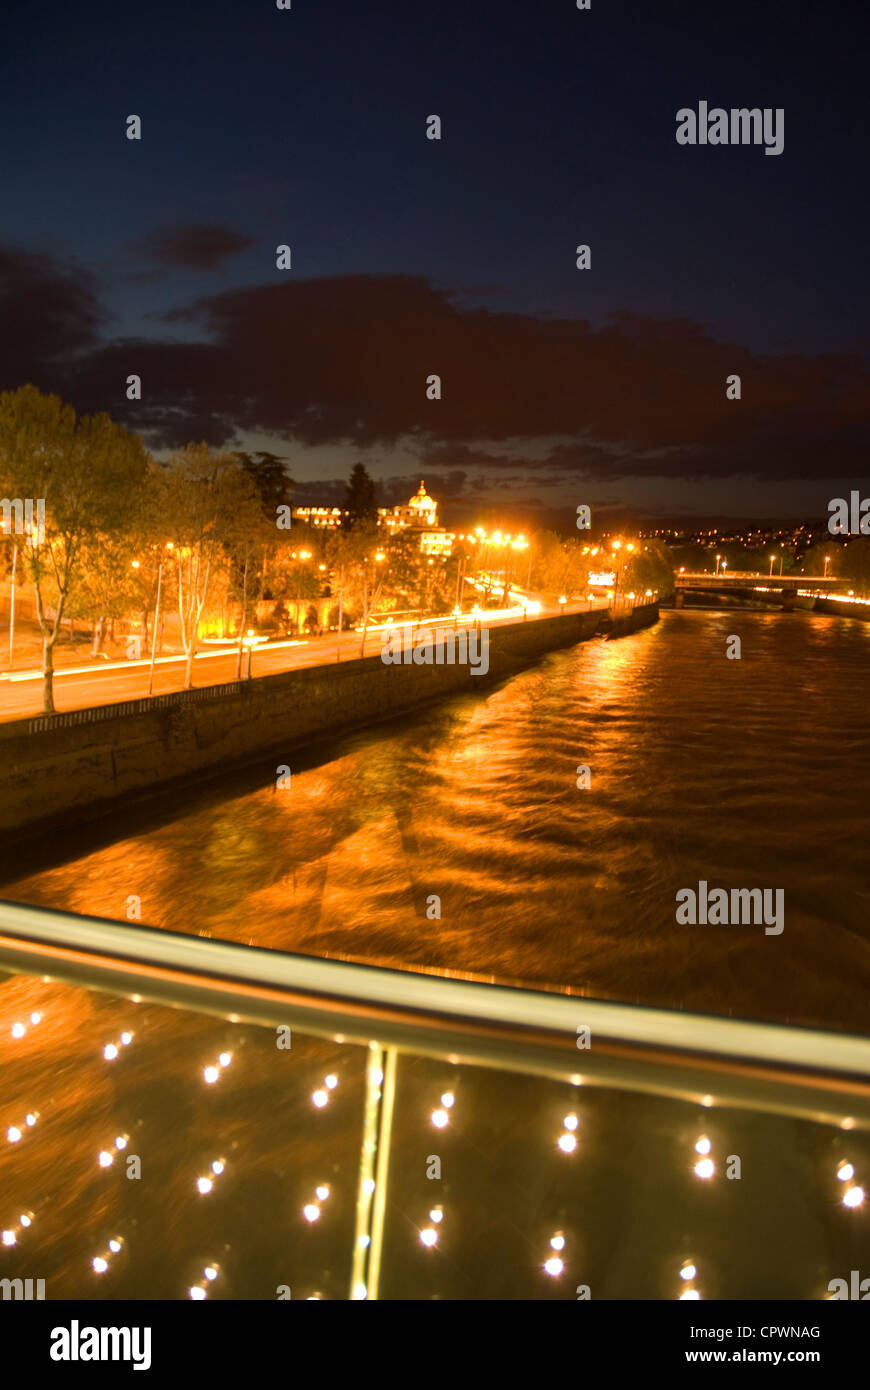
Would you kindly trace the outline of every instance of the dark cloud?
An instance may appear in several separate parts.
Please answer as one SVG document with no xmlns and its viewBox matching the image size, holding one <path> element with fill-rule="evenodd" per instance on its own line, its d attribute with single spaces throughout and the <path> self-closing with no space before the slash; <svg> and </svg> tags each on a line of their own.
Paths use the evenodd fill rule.
<svg viewBox="0 0 870 1390">
<path fill-rule="evenodd" d="M 417 467 L 415 471 L 391 477 L 380 482 L 379 491 L 384 506 L 405 505 L 417 491 L 421 481 L 425 482 L 427 492 L 442 501 L 449 500 L 462 496 L 466 492 L 467 474 L 463 469 L 454 469 L 446 473 Z"/>
<path fill-rule="evenodd" d="M 323 506 L 343 506 L 347 490 L 347 478 L 333 478 L 324 480 L 298 482 L 293 493 L 293 504 L 300 506 L 310 505 Z"/>
<path fill-rule="evenodd" d="M 696 322 L 614 314 L 599 328 L 585 321 L 467 308 L 422 277 L 360 275 L 297 281 L 276 271 L 273 283 L 206 296 L 165 316 L 168 338 L 115 342 L 80 355 L 93 342 L 97 311 L 81 279 L 67 280 L 42 268 L 42 313 L 32 352 L 51 362 L 65 351 L 74 403 L 89 410 L 108 409 L 161 448 L 200 438 L 219 446 L 248 433 L 313 447 L 342 443 L 362 451 L 399 446 L 420 456 L 423 476 L 432 468 L 460 479 L 462 492 L 469 476 L 501 478 L 615 480 L 633 477 L 812 479 L 863 475 L 866 466 L 868 370 L 859 355 L 758 356 L 739 344 L 717 342 Z M 143 400 L 133 406 L 124 400 L 123 381 L 133 371 L 143 378 Z M 435 372 L 442 378 L 442 400 L 427 400 L 426 379 Z M 726 400 L 726 377 L 742 377 L 742 400 Z M 407 475 L 400 485 L 414 491 L 420 478 Z M 184 329 L 198 334 L 197 342 L 177 341 Z"/>
<path fill-rule="evenodd" d="M 529 466 L 529 459 L 527 455 L 518 455 L 508 452 L 504 453 L 460 443 L 438 444 L 423 444 L 420 451 L 421 463 L 427 467 L 454 464 L 466 467 L 480 467 L 497 471 L 520 468 L 527 470 Z"/>
<path fill-rule="evenodd" d="M 241 425 L 319 445 L 345 439 L 364 448 L 414 437 L 424 452 L 440 448 L 439 461 L 462 467 L 477 460 L 490 468 L 564 473 L 604 479 L 633 476 L 823 476 L 835 458 L 841 475 L 862 470 L 866 455 L 868 372 L 858 356 L 759 357 L 737 344 L 720 343 L 688 320 L 659 321 L 621 313 L 596 330 L 586 322 L 462 308 L 423 278 L 403 276 L 350 276 L 261 286 L 204 298 L 170 317 L 173 324 L 191 323 L 208 335 L 216 351 L 201 362 L 209 381 L 186 383 L 194 396 L 219 406 Z M 427 401 L 424 383 L 433 372 L 442 377 L 442 400 Z M 735 372 L 742 377 L 743 400 L 726 400 L 726 378 Z M 568 440 L 545 450 L 531 446 L 555 437 Z M 527 454 L 516 449 L 517 440 L 531 441 Z M 505 457 L 490 446 L 505 444 Z"/>
<path fill-rule="evenodd" d="M 105 317 L 100 305 L 92 277 L 76 266 L 60 266 L 51 257 L 37 254 L 12 246 L 0 246 L 0 320 L 4 329 L 0 337 L 0 389 L 14 388 L 29 381 L 43 389 L 59 389 L 70 363 L 79 355 L 95 347 Z"/>
<path fill-rule="evenodd" d="M 242 252 L 255 243 L 253 238 L 217 223 L 191 222 L 157 229 L 151 232 L 138 247 L 139 252 L 163 267 L 208 271 L 217 269 L 228 259 Z"/>
<path fill-rule="evenodd" d="M 427 490 L 438 498 L 440 504 L 464 495 L 467 475 L 461 470 L 453 470 L 445 474 L 429 471 L 424 478 L 419 468 L 416 472 L 376 479 L 377 505 L 388 507 L 406 504 L 417 491 L 421 480 L 426 482 Z M 328 506 L 343 505 L 347 486 L 346 477 L 299 482 L 294 493 L 294 503 L 298 505 L 314 504 Z M 371 461 L 361 459 L 370 469 Z"/>
</svg>

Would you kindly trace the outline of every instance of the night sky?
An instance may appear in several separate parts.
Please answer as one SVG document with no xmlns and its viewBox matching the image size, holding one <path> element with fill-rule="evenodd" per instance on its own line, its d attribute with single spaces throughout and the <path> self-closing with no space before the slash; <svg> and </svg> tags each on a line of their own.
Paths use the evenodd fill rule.
<svg viewBox="0 0 870 1390">
<path fill-rule="evenodd" d="M 828 499 L 862 486 L 868 457 L 866 4 L 777 0 L 724 4 L 595 0 L 587 13 L 572 0 L 440 0 L 436 3 L 294 0 L 290 12 L 269 3 L 16 4 L 1 21 L 0 390 L 32 381 L 86 411 L 105 410 L 143 434 L 158 454 L 192 439 L 286 456 L 301 500 L 338 500 L 353 461 L 364 460 L 387 503 L 406 500 L 423 476 L 449 523 L 483 514 L 570 525 L 577 502 L 638 518 L 827 516 Z M 762 146 L 678 146 L 676 112 L 706 99 L 711 106 L 784 108 L 785 151 L 769 157 Z M 128 374 L 142 375 L 143 401 L 125 400 Z M 728 374 L 741 374 L 743 400 L 725 400 Z M 592 270 L 575 269 L 575 246 L 591 245 Z M 426 400 L 428 374 L 442 375 L 443 400 Z M 276 269 L 276 246 L 292 246 L 292 271 Z M 127 116 L 142 117 L 142 141 L 125 138 Z M 443 121 L 441 142 L 425 138 L 429 114 Z"/>
</svg>

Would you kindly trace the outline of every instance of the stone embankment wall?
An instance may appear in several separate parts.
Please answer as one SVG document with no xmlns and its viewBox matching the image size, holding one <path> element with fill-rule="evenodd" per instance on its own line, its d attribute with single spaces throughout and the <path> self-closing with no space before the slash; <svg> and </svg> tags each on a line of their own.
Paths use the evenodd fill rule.
<svg viewBox="0 0 870 1390">
<path fill-rule="evenodd" d="M 0 725 L 0 828 L 5 844 L 108 811 L 112 803 L 202 775 L 214 775 L 276 750 L 284 754 L 305 741 L 387 719 L 403 711 L 455 692 L 476 692 L 550 650 L 580 642 L 597 633 L 607 611 L 599 610 L 496 626 L 489 630 L 488 675 L 473 675 L 470 665 L 384 664 L 379 654 L 364 659 L 302 669 L 237 683 Z M 635 626 L 645 626 L 658 616 L 652 605 L 635 613 Z"/>
</svg>

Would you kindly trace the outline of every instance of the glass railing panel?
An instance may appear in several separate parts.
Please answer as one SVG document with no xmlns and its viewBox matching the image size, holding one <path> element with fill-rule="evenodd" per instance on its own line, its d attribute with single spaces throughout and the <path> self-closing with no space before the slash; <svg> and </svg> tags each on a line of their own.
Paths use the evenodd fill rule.
<svg viewBox="0 0 870 1390">
<path fill-rule="evenodd" d="M 656 1096 L 589 1085 L 574 1086 L 492 1070 L 407 1057 L 399 1062 L 380 1297 L 400 1299 L 677 1299 L 688 1293 L 707 1299 L 828 1299 L 830 1280 L 870 1266 L 866 1202 L 853 1205 L 870 1176 L 870 1140 L 849 1130 L 747 1110 L 693 1105 Z"/>
<path fill-rule="evenodd" d="M 46 1299 L 348 1299 L 680 1299 L 824 1299 L 855 1270 L 870 1269 L 865 1190 L 870 1176 L 870 1139 L 866 1131 L 730 1105 L 705 1105 L 630 1088 L 546 1079 L 501 1066 L 460 1064 L 410 1051 L 329 1041 L 293 1029 L 248 1024 L 20 974 L 0 982 L 0 1280 L 43 1280 Z"/>
<path fill-rule="evenodd" d="M 14 976 L 0 983 L 0 1277 L 44 1279 L 46 1299 L 176 1299 L 200 1284 L 212 1298 L 275 1299 L 282 1284 L 296 1297 L 345 1298 L 350 1287 L 366 1049 L 303 1036 L 289 1030 L 234 1024 L 197 1013 L 131 1001 L 56 983 Z"/>
</svg>

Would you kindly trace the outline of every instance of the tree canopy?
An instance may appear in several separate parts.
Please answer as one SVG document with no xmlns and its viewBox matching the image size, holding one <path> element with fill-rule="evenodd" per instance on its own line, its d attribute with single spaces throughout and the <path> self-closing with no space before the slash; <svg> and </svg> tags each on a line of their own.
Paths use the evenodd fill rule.
<svg viewBox="0 0 870 1390">
<path fill-rule="evenodd" d="M 356 463 L 353 468 L 347 485 L 344 505 L 347 513 L 343 523 L 345 529 L 350 530 L 360 527 L 376 525 L 378 516 L 375 484 L 362 463 Z"/>
</svg>

